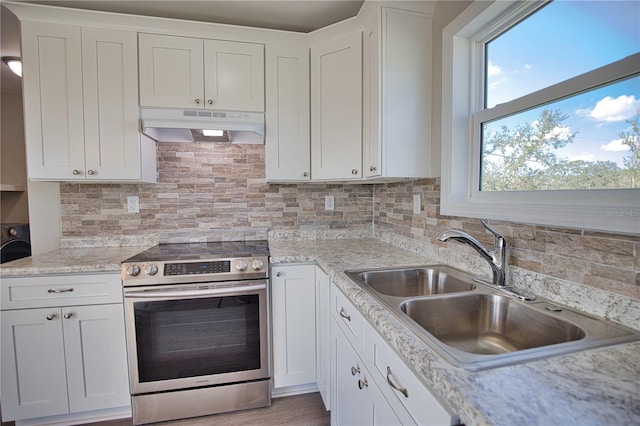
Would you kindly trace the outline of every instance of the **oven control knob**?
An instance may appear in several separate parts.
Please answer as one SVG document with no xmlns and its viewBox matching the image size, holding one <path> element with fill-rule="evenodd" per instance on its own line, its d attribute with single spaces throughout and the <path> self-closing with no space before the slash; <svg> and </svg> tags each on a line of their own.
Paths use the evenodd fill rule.
<svg viewBox="0 0 640 426">
<path fill-rule="evenodd" d="M 264 265 L 262 261 L 258 259 L 257 259 L 252 262 L 252 268 L 256 271 L 258 271 L 262 269 Z"/>
<path fill-rule="evenodd" d="M 148 275 L 154 275 L 158 273 L 158 268 L 155 264 L 151 264 L 147 266 L 146 265 L 145 272 Z"/>
<path fill-rule="evenodd" d="M 136 276 L 140 274 L 140 267 L 136 265 L 132 265 L 127 268 L 127 275 L 134 276 Z"/>
<path fill-rule="evenodd" d="M 239 261 L 236 265 L 236 270 L 242 272 L 246 270 L 248 266 L 246 262 L 247 261 Z"/>
</svg>

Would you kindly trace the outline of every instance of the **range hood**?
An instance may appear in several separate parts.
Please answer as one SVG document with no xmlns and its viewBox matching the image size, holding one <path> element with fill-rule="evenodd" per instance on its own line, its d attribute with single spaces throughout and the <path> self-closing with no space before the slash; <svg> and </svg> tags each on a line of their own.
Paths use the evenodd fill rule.
<svg viewBox="0 0 640 426">
<path fill-rule="evenodd" d="M 218 130 L 227 131 L 229 136 L 229 142 L 241 144 L 263 144 L 265 128 L 264 119 L 264 113 L 206 110 L 147 108 L 141 108 L 141 127 L 144 134 L 158 142 L 195 142 L 191 130 Z"/>
</svg>

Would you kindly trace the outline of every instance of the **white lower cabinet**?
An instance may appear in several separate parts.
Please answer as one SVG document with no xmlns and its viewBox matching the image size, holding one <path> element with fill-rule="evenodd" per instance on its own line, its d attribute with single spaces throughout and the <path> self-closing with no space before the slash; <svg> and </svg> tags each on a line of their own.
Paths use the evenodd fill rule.
<svg viewBox="0 0 640 426">
<path fill-rule="evenodd" d="M 272 267 L 271 272 L 271 280 L 273 347 L 273 385 L 275 389 L 316 383 L 316 310 L 315 265 L 284 265 Z"/>
<path fill-rule="evenodd" d="M 111 275 L 53 276 L 6 278 L 2 280 L 1 345 L 2 354 L 1 373 L 2 411 L 3 421 L 18 420 L 130 406 L 123 309 L 120 290 L 121 286 L 119 274 Z M 92 296 L 85 296 L 84 287 L 97 290 Z M 105 304 L 82 305 L 89 301 Z M 37 302 L 42 307 L 30 307 Z"/>
<path fill-rule="evenodd" d="M 330 410 L 331 347 L 331 334 L 330 330 L 331 326 L 330 289 L 331 282 L 328 276 L 320 267 L 316 267 L 316 331 L 317 361 L 316 369 L 317 373 L 317 383 L 319 391 L 326 409 Z"/>
<path fill-rule="evenodd" d="M 331 313 L 331 425 L 392 425 L 396 424 L 441 425 L 453 425 L 458 423 L 457 417 L 444 407 L 420 381 L 405 363 L 367 321 L 336 285 L 332 283 L 330 292 L 332 304 Z"/>
</svg>

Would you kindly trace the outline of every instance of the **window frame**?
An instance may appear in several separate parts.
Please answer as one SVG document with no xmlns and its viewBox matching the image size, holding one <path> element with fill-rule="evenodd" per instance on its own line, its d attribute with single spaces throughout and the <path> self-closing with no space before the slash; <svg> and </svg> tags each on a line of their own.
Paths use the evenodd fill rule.
<svg viewBox="0 0 640 426">
<path fill-rule="evenodd" d="M 495 219 L 544 225 L 636 234 L 640 234 L 640 189 L 517 191 L 480 191 L 480 175 L 481 145 L 480 124 L 507 114 L 566 97 L 584 90 L 616 81 L 635 74 L 640 70 L 640 53 L 486 110 L 483 103 L 484 80 L 484 44 L 523 18 L 548 3 L 537 1 L 513 2 L 497 1 L 493 2 L 475 1 L 443 30 L 442 85 L 442 140 L 441 215 Z"/>
</svg>

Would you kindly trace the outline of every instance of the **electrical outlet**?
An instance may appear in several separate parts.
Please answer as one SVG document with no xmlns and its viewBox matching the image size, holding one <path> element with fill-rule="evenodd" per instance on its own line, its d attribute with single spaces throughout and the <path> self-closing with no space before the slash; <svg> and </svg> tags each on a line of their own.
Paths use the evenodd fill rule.
<svg viewBox="0 0 640 426">
<path fill-rule="evenodd" d="M 139 197 L 137 196 L 128 196 L 127 199 L 127 209 L 128 213 L 139 213 L 140 211 L 139 201 Z"/>
<path fill-rule="evenodd" d="M 325 198 L 325 210 L 333 211 L 334 209 L 334 196 L 332 195 L 326 195 Z"/>
<path fill-rule="evenodd" d="M 414 194 L 413 197 L 413 214 L 415 215 L 419 215 L 421 211 L 421 199 L 419 194 Z"/>
</svg>

